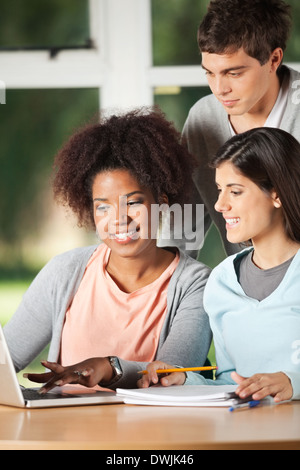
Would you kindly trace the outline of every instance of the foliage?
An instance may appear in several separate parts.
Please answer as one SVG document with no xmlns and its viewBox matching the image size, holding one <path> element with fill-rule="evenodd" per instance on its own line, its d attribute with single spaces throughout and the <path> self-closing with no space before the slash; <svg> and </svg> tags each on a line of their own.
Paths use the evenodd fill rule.
<svg viewBox="0 0 300 470">
<path fill-rule="evenodd" d="M 47 217 L 47 209 L 44 199 L 48 190 L 54 155 L 65 140 L 77 126 L 82 125 L 86 119 L 90 119 L 98 110 L 98 91 L 93 89 L 87 90 L 72 90 L 20 90 L 7 92 L 7 105 L 0 107 L 0 138 L 1 142 L 0 165 L 0 241 L 9 243 L 15 248 L 11 255 L 16 252 L 20 241 L 30 232 L 37 232 Z"/>
<path fill-rule="evenodd" d="M 7 90 L 6 105 L 0 107 L 0 138 L 1 142 L 0 165 L 0 257 L 4 254 L 6 267 L 9 259 L 12 265 L 22 268 L 22 252 L 21 245 L 29 234 L 38 234 L 48 216 L 46 194 L 49 189 L 49 181 L 54 154 L 72 130 L 97 112 L 99 104 L 99 90 L 67 90 Z M 88 0 L 12 0 L 2 2 L 0 18 L 0 47 L 32 47 L 81 46 L 87 43 L 89 35 Z M 196 32 L 199 24 L 206 10 L 209 0 L 152 0 L 153 48 L 153 65 L 199 65 L 201 60 L 197 49 Z M 179 130 L 181 130 L 189 109 L 203 94 L 209 93 L 209 88 L 183 88 L 178 95 L 160 95 L 155 97 L 155 102 L 161 106 L 168 118 L 174 121 Z M 300 23 L 300 0 L 288 0 L 293 7 L 294 28 L 285 58 L 286 61 L 299 61 Z M 0 268 L 5 262 L 0 260 Z"/>
<path fill-rule="evenodd" d="M 197 44 L 197 29 L 204 14 L 205 14 L 209 0 L 152 0 L 153 45 L 153 62 L 155 66 L 166 65 L 199 65 L 200 59 Z"/>
<path fill-rule="evenodd" d="M 1 1 L 0 24 L 0 47 L 46 47 L 73 46 L 82 46 L 86 44 L 89 35 L 88 0 L 13 0 L 7 1 Z"/>
</svg>

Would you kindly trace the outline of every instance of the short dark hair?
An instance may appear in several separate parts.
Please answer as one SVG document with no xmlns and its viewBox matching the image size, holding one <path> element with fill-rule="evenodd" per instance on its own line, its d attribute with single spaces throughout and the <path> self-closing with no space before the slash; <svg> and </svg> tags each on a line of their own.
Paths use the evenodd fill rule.
<svg viewBox="0 0 300 470">
<path fill-rule="evenodd" d="M 283 212 L 286 234 L 293 241 L 300 242 L 300 143 L 290 134 L 280 129 L 270 128 L 257 128 L 235 136 L 230 139 L 226 144 L 221 147 L 211 162 L 211 168 L 217 168 L 223 163 L 228 161 L 233 164 L 238 171 L 252 181 L 262 190 L 268 193 L 275 191 L 281 202 Z"/>
<path fill-rule="evenodd" d="M 286 47 L 292 25 L 291 14 L 291 6 L 280 0 L 211 0 L 208 7 L 208 11 L 198 29 L 198 44 L 201 52 L 205 52 L 217 54 L 234 53 L 242 47 L 248 55 L 258 60 L 263 66 L 269 59 L 271 54 L 275 49 L 280 47 L 284 51 Z"/>
<path fill-rule="evenodd" d="M 92 196 L 92 186 L 95 176 L 101 172 L 119 169 L 126 169 L 134 176 L 141 185 L 151 190 L 156 202 L 160 204 L 164 202 L 163 196 L 167 195 L 170 205 L 175 203 L 182 204 L 187 202 L 188 192 L 191 187 L 193 169 L 196 165 L 194 159 L 189 153 L 186 147 L 181 141 L 181 136 L 172 123 L 166 120 L 162 112 L 156 107 L 136 109 L 125 114 L 111 116 L 107 118 L 103 117 L 95 123 L 89 125 L 75 133 L 57 154 L 54 165 L 55 173 L 53 182 L 54 196 L 58 201 L 72 210 L 77 217 L 79 226 L 94 226 Z"/>
</svg>

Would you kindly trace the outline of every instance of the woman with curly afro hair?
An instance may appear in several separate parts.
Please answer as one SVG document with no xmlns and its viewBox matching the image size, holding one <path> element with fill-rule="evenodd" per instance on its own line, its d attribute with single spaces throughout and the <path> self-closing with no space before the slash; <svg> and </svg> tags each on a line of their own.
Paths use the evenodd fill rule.
<svg viewBox="0 0 300 470">
<path fill-rule="evenodd" d="M 122 115 L 109 117 L 76 132 L 59 152 L 55 161 L 54 192 L 56 199 L 76 214 L 79 225 L 96 228 L 102 243 L 95 246 L 76 249 L 56 257 L 41 271 L 27 292 L 18 310 L 4 329 L 16 369 L 21 371 L 50 342 L 49 359 L 41 363 L 51 371 L 43 374 L 29 374 L 28 379 L 45 384 L 40 393 L 45 393 L 55 386 L 73 383 L 95 388 L 135 387 L 138 379 L 138 371 L 144 369 L 150 361 L 161 358 L 179 366 L 202 366 L 206 360 L 211 341 L 211 334 L 208 319 L 202 304 L 203 291 L 209 275 L 209 269 L 177 249 L 159 247 L 156 238 L 159 221 L 157 214 L 163 207 L 185 202 L 191 182 L 193 166 L 191 157 L 180 141 L 180 135 L 157 109 L 140 109 Z"/>
</svg>

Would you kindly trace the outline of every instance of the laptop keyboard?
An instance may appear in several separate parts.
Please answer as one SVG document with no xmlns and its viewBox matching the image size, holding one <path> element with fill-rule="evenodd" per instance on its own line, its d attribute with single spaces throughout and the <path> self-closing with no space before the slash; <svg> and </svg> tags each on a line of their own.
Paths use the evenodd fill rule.
<svg viewBox="0 0 300 470">
<path fill-rule="evenodd" d="M 27 388 L 22 388 L 21 390 L 24 398 L 26 401 L 39 400 L 44 400 L 58 398 L 70 398 L 70 395 L 64 394 L 47 393 L 43 395 L 39 394 L 38 390 Z"/>
</svg>

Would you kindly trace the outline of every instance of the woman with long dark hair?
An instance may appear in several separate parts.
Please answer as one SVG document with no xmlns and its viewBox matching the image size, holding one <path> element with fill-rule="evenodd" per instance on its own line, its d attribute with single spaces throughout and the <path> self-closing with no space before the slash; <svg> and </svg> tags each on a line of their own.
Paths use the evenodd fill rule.
<svg viewBox="0 0 300 470">
<path fill-rule="evenodd" d="M 273 396 L 276 402 L 292 399 L 300 399 L 300 189 L 300 144 L 293 136 L 279 129 L 259 128 L 234 137 L 223 146 L 212 161 L 212 165 L 216 170 L 216 182 L 219 194 L 215 208 L 225 219 L 228 240 L 233 243 L 246 242 L 249 246 L 240 253 L 229 257 L 213 270 L 206 287 L 204 297 L 204 307 L 209 316 L 214 338 L 218 371 L 214 383 L 192 373 L 185 374 L 178 372 L 160 380 L 163 385 L 212 383 L 217 384 L 238 384 L 237 392 L 242 399 L 252 395 L 256 401 L 269 395 Z M 149 374 L 142 379 L 140 385 L 146 387 L 150 381 L 158 382 L 156 369 L 170 366 L 157 362 L 148 366 Z"/>
</svg>

